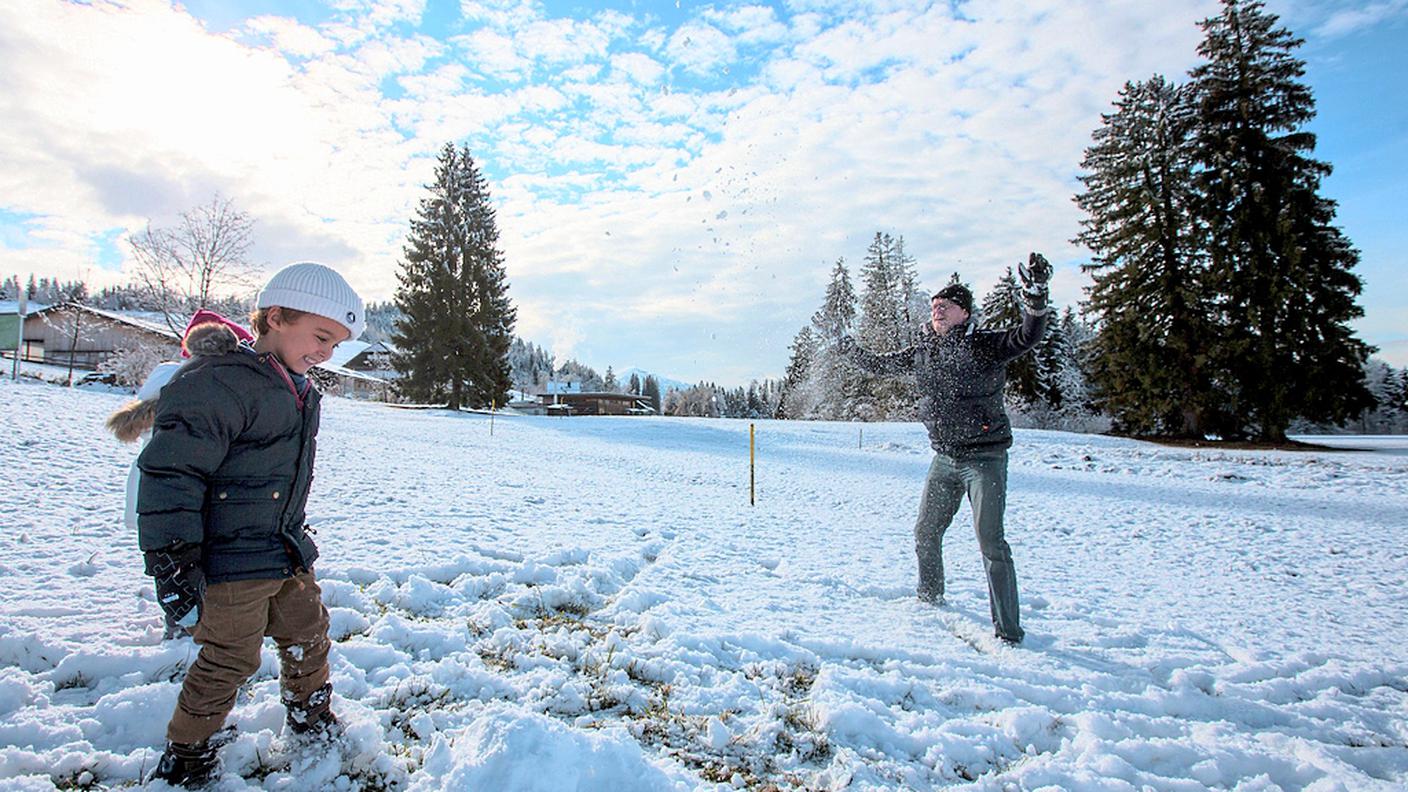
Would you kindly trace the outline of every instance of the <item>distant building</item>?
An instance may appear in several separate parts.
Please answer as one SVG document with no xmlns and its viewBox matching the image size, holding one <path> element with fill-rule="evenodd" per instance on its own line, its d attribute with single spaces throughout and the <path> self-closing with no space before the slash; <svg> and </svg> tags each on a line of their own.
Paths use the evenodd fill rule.
<svg viewBox="0 0 1408 792">
<path fill-rule="evenodd" d="M 545 392 L 538 395 L 538 401 L 544 411 L 550 415 L 651 415 L 655 412 L 650 406 L 648 399 L 640 395 L 611 392 L 583 392 L 578 390 L 563 392 Z"/>
<path fill-rule="evenodd" d="M 388 381 L 394 381 L 402 375 L 392 365 L 391 358 L 397 351 L 395 347 L 385 342 L 378 342 L 370 344 L 356 342 L 361 346 L 340 365 L 348 369 L 366 374 Z M 346 342 L 345 346 L 354 342 Z"/>
<path fill-rule="evenodd" d="M 26 315 L 19 353 L 23 361 L 53 365 L 72 365 L 74 369 L 95 370 L 104 359 L 121 350 L 139 347 L 153 347 L 172 360 L 180 354 L 180 335 L 165 325 L 151 320 L 94 308 L 78 303 L 63 303 L 38 308 Z"/>
<path fill-rule="evenodd" d="M 152 346 L 164 359 L 176 360 L 180 358 L 181 335 L 154 318 L 98 309 L 78 303 L 65 303 L 50 306 L 36 306 L 24 318 L 24 331 L 19 352 L 25 362 L 74 367 L 78 370 L 96 370 L 103 361 L 122 350 Z M 394 397 L 392 378 L 377 370 L 353 368 L 359 358 L 375 361 L 375 356 L 365 354 L 376 346 L 385 351 L 385 346 L 349 341 L 339 346 L 332 359 L 314 368 L 313 375 L 323 393 L 353 398 L 389 401 Z M 12 320 L 9 344 L 0 349 L 13 349 L 15 333 Z"/>
</svg>

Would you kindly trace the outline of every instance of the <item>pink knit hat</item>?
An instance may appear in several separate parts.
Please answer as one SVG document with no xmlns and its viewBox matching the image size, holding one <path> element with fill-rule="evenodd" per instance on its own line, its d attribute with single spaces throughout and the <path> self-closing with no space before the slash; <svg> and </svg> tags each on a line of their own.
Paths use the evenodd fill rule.
<svg viewBox="0 0 1408 792">
<path fill-rule="evenodd" d="M 213 322 L 225 325 L 242 341 L 253 343 L 254 337 L 249 331 L 218 313 L 205 309 L 199 309 L 192 317 L 183 335 L 181 356 L 186 359 L 191 356 L 186 348 L 186 339 L 190 334 L 191 330 L 199 325 Z"/>
</svg>

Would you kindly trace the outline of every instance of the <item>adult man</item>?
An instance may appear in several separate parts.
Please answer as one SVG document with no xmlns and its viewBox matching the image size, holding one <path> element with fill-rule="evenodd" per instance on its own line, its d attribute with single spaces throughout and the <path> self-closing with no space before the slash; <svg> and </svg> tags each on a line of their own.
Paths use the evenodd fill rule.
<svg viewBox="0 0 1408 792">
<path fill-rule="evenodd" d="M 925 602 L 942 603 L 944 588 L 941 541 L 966 492 L 986 570 L 992 618 L 997 636 L 1008 643 L 1019 643 L 1025 635 L 1019 624 L 1019 605 L 1014 565 L 1003 527 L 1007 471 L 1007 450 L 1012 442 L 1010 423 L 1002 402 L 1007 363 L 1036 347 L 1043 334 L 1049 317 L 1048 290 L 1051 268 L 1043 256 L 1032 252 L 1027 266 L 1018 266 L 1027 310 L 1018 327 L 1001 330 L 978 330 L 972 321 L 973 297 L 967 288 L 957 284 L 942 289 L 931 298 L 931 320 L 914 346 L 894 353 L 878 354 L 860 348 L 850 337 L 841 339 L 840 350 L 870 373 L 913 373 L 919 396 L 919 416 L 926 428 L 935 454 L 926 480 L 915 530 L 919 574 L 918 597 Z"/>
</svg>

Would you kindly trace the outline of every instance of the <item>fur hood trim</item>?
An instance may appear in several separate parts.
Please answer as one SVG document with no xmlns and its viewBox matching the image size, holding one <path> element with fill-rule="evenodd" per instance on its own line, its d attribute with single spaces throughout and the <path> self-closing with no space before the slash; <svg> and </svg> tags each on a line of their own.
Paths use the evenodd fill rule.
<svg viewBox="0 0 1408 792">
<path fill-rule="evenodd" d="M 132 443 L 153 426 L 157 402 L 156 398 L 143 401 L 133 400 L 126 403 L 111 414 L 106 421 L 106 426 L 118 440 L 124 443 Z"/>
<path fill-rule="evenodd" d="M 183 343 L 184 349 L 193 357 L 225 355 L 237 350 L 240 340 L 234 331 L 226 324 L 220 321 L 208 321 L 192 327 L 188 332 Z"/>
</svg>

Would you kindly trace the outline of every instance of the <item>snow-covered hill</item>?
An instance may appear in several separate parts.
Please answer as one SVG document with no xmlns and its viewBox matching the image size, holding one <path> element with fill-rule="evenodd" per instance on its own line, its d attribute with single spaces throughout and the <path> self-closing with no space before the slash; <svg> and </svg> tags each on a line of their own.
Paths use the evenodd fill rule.
<svg viewBox="0 0 1408 792">
<path fill-rule="evenodd" d="M 946 539 L 950 604 L 940 610 L 915 601 L 911 525 L 929 455 L 920 427 L 900 424 L 857 425 L 759 422 L 757 505 L 749 506 L 748 422 L 685 419 L 503 418 L 443 413 L 327 399 L 311 513 L 323 552 L 318 571 L 332 615 L 334 702 L 348 735 L 330 752 L 292 744 L 282 735 L 275 652 L 240 697 L 218 789 L 605 790 L 768 789 L 1171 789 L 1402 789 L 1408 782 L 1408 626 L 1408 456 L 1349 452 L 1304 454 L 1178 450 L 1110 438 L 1020 431 L 1012 456 L 1008 522 L 1022 590 L 1026 645 L 1009 649 L 990 640 L 981 562 L 964 509 Z M 158 612 L 121 512 L 124 477 L 135 451 L 105 436 L 100 423 L 122 396 L 3 380 L 0 397 L 0 788 L 131 787 L 154 763 L 192 643 L 161 643 Z"/>
</svg>

